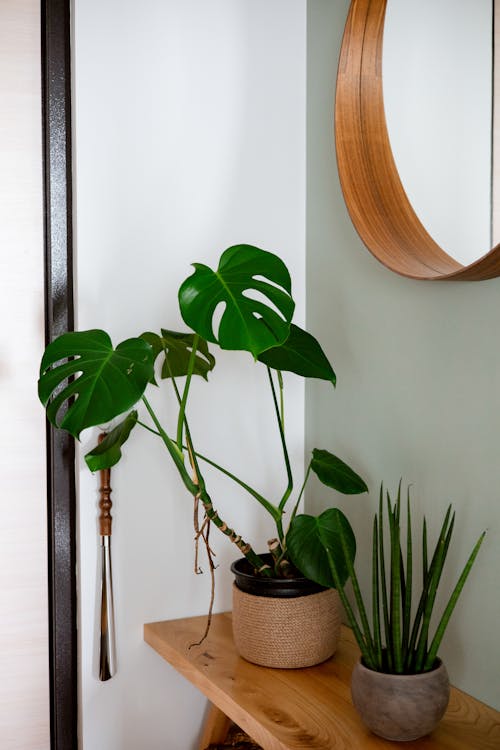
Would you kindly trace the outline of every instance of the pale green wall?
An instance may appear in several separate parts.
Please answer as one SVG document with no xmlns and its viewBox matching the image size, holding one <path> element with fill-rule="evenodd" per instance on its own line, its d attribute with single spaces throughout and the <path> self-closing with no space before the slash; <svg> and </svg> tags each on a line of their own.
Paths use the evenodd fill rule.
<svg viewBox="0 0 500 750">
<path fill-rule="evenodd" d="M 457 608 L 442 653 L 454 683 L 500 709 L 500 651 L 497 638 L 500 609 L 498 574 L 500 567 L 500 351 L 498 331 L 500 316 L 500 279 L 477 283 L 428 283 L 406 280 L 388 271 L 366 251 L 353 228 L 344 205 L 337 174 L 333 143 L 333 95 L 337 60 L 348 0 L 310 0 L 308 7 L 308 148 L 307 269 L 308 328 L 322 341 L 337 370 L 338 384 L 335 394 L 322 383 L 308 387 L 306 408 L 307 446 L 329 448 L 353 464 L 369 483 L 371 495 L 348 500 L 330 495 L 317 483 L 312 483 L 308 498 L 309 508 L 315 511 L 336 501 L 348 512 L 358 536 L 358 558 L 361 568 L 367 570 L 371 519 L 381 479 L 393 490 L 401 477 L 413 484 L 415 517 L 424 511 L 434 532 L 450 500 L 457 510 L 457 526 L 449 562 L 456 576 L 480 532 L 487 527 L 487 539 Z M 452 575 L 443 582 L 450 587 Z"/>
</svg>

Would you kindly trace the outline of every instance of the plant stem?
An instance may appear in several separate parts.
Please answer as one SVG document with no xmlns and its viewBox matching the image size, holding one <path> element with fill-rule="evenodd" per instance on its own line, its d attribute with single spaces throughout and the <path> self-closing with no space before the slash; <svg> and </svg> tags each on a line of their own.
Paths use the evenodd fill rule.
<svg viewBox="0 0 500 750">
<path fill-rule="evenodd" d="M 151 406 L 145 396 L 143 394 L 142 399 L 157 429 L 160 436 L 164 443 L 176 466 L 183 482 L 186 487 L 191 494 L 195 495 L 197 491 L 197 486 L 194 484 L 189 475 L 184 464 L 184 457 L 182 452 L 174 441 L 170 438 L 162 427 Z"/>
<path fill-rule="evenodd" d="M 288 456 L 288 450 L 286 446 L 285 432 L 284 432 L 277 400 L 273 379 L 270 368 L 267 366 L 267 372 L 273 396 L 274 409 L 278 423 L 281 441 L 281 445 L 283 449 L 283 455 L 285 459 L 286 473 L 287 473 L 288 481 L 287 487 L 278 507 L 282 512 L 284 509 L 287 501 L 293 489 L 293 481 L 292 470 L 290 464 L 290 460 Z M 278 526 L 278 533 L 280 538 L 280 542 L 282 542 L 284 537 L 283 530 L 283 526 L 280 519 Z"/>
<path fill-rule="evenodd" d="M 197 460 L 197 454 L 193 446 L 189 425 L 184 412 L 183 419 L 187 448 L 191 465 L 195 476 L 192 483 L 195 489 L 192 493 L 194 498 L 199 498 L 203 505 L 205 514 L 215 526 L 237 546 L 240 551 L 249 561 L 259 574 L 268 577 L 272 575 L 272 569 L 254 551 L 250 544 L 247 542 L 219 516 L 218 512 L 214 507 L 211 499 L 206 490 L 206 485 Z"/>
<path fill-rule="evenodd" d="M 292 512 L 289 524 L 291 524 L 294 519 L 298 509 L 307 482 L 311 471 L 312 459 L 308 466 L 304 480 L 299 495 Z"/>
<path fill-rule="evenodd" d="M 280 417 L 284 434 L 285 432 L 284 406 L 284 385 L 282 373 L 279 369 L 277 372 L 279 389 L 280 393 Z"/>
<path fill-rule="evenodd" d="M 139 425 L 153 434 L 157 436 L 161 437 L 161 434 L 157 431 L 153 429 L 146 424 L 139 420 L 137 420 L 137 424 Z"/>
<path fill-rule="evenodd" d="M 182 448 L 183 438 L 184 418 L 188 395 L 196 358 L 196 353 L 200 336 L 196 333 L 193 338 L 193 343 L 189 360 L 187 373 L 178 416 L 177 431 L 177 444 L 180 450 Z"/>
<path fill-rule="evenodd" d="M 250 544 L 247 542 L 222 520 L 214 507 L 211 499 L 206 490 L 205 482 L 198 465 L 197 456 L 192 444 L 189 427 L 186 419 L 184 417 L 187 446 L 191 462 L 195 475 L 195 483 L 196 490 L 194 496 L 199 498 L 203 505 L 205 514 L 216 527 L 233 542 L 256 570 L 260 574 L 268 577 L 272 575 L 272 568 L 262 560 L 254 551 Z"/>
<path fill-rule="evenodd" d="M 179 450 L 176 443 L 166 434 L 147 399 L 143 395 L 142 399 L 160 435 L 178 470 L 184 484 L 193 497 L 199 497 L 203 504 L 206 515 L 222 533 L 228 537 L 261 575 L 270 576 L 272 571 L 254 551 L 250 544 L 248 543 L 221 519 L 214 507 L 210 497 L 206 491 L 203 478 L 198 469 L 196 458 L 192 445 L 187 420 L 183 417 L 190 454 L 193 458 L 196 475 L 197 483 L 190 478 L 185 466 L 183 454 Z"/>
<path fill-rule="evenodd" d="M 255 490 L 226 469 L 207 457 L 197 452 L 193 451 L 195 456 L 205 462 L 212 466 L 222 473 L 227 476 L 244 489 L 260 503 L 270 514 L 276 522 L 281 518 L 281 511 L 274 505 Z"/>
</svg>

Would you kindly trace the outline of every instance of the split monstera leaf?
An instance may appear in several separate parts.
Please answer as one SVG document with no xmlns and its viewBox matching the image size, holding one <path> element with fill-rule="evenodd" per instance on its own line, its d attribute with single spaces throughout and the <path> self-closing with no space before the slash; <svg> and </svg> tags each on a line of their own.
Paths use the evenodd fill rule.
<svg viewBox="0 0 500 750">
<path fill-rule="evenodd" d="M 181 315 L 190 331 L 178 332 L 163 328 L 159 333 L 147 332 L 113 346 L 109 335 L 101 330 L 65 333 L 49 344 L 42 358 L 38 391 L 50 422 L 78 439 L 85 428 L 112 423 L 106 438 L 86 455 L 86 462 L 92 471 L 110 467 L 120 460 L 124 444 L 137 426 L 143 426 L 162 440 L 190 494 L 200 499 L 207 517 L 229 537 L 257 568 L 262 567 L 260 558 L 238 534 L 218 517 L 206 488 L 199 462 L 208 462 L 245 489 L 275 519 L 278 544 L 274 573 L 284 570 L 283 562 L 290 561 L 306 575 L 328 586 L 333 582 L 328 578 L 327 549 L 337 546 L 339 570 L 348 571 L 338 542 L 339 524 L 352 542 L 349 548 L 354 560 L 355 543 L 347 520 L 337 509 L 328 510 L 318 518 L 296 514 L 304 487 L 294 503 L 287 532 L 283 528 L 283 518 L 293 490 L 293 476 L 288 454 L 283 415 L 283 371 L 336 384 L 335 372 L 319 343 L 311 334 L 292 323 L 295 306 L 291 293 L 291 280 L 287 267 L 278 256 L 250 245 L 236 245 L 223 252 L 216 271 L 203 264 L 194 264 L 194 272 L 181 284 L 178 296 Z M 216 363 L 209 347 L 212 343 L 226 350 L 246 350 L 267 369 L 287 479 L 287 488 L 279 500 L 269 499 L 225 468 L 196 452 L 185 412 L 193 375 L 206 379 Z M 325 450 L 314 450 L 305 480 L 312 470 L 323 484 L 345 494 L 355 494 L 367 491 L 365 482 L 342 461 Z M 160 423 L 145 394 L 149 387 L 157 387 L 157 379 L 169 381 L 175 392 L 178 404 L 175 433 L 169 433 Z M 144 411 L 149 425 L 138 415 Z"/>
</svg>

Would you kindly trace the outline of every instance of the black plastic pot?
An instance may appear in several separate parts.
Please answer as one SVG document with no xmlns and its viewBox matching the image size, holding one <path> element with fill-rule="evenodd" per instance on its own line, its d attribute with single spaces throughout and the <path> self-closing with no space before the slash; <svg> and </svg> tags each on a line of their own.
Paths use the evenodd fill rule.
<svg viewBox="0 0 500 750">
<path fill-rule="evenodd" d="M 278 598 L 293 598 L 316 593 L 326 590 L 324 587 L 302 576 L 290 578 L 271 578 L 257 575 L 248 560 L 244 557 L 234 561 L 230 568 L 235 577 L 235 584 L 241 591 L 258 596 Z M 260 556 L 262 560 L 272 566 L 273 562 L 271 554 L 267 553 Z"/>
<path fill-rule="evenodd" d="M 242 657 L 253 663 L 272 668 L 302 668 L 317 664 L 331 657 L 335 651 L 339 639 L 341 622 L 341 612 L 339 595 L 335 589 L 327 589 L 299 575 L 293 578 L 270 578 L 257 575 L 245 557 L 232 564 L 231 569 L 236 578 L 233 587 L 233 606 L 232 621 L 234 642 L 237 650 Z M 272 564 L 272 555 L 266 554 L 260 556 L 267 564 Z"/>
</svg>

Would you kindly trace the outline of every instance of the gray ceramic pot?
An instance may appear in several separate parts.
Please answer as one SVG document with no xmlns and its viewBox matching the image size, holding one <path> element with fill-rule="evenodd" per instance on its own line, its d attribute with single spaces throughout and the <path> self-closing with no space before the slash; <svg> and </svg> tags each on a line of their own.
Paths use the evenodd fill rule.
<svg viewBox="0 0 500 750">
<path fill-rule="evenodd" d="M 351 689 L 353 702 L 364 723 L 376 734 L 388 740 L 407 741 L 414 740 L 429 734 L 437 725 L 444 714 L 449 701 L 450 690 L 448 674 L 443 663 L 439 659 L 437 665 L 431 672 L 413 675 L 396 675 L 376 672 L 367 668 L 360 662 L 355 666 L 352 676 Z"/>
</svg>

